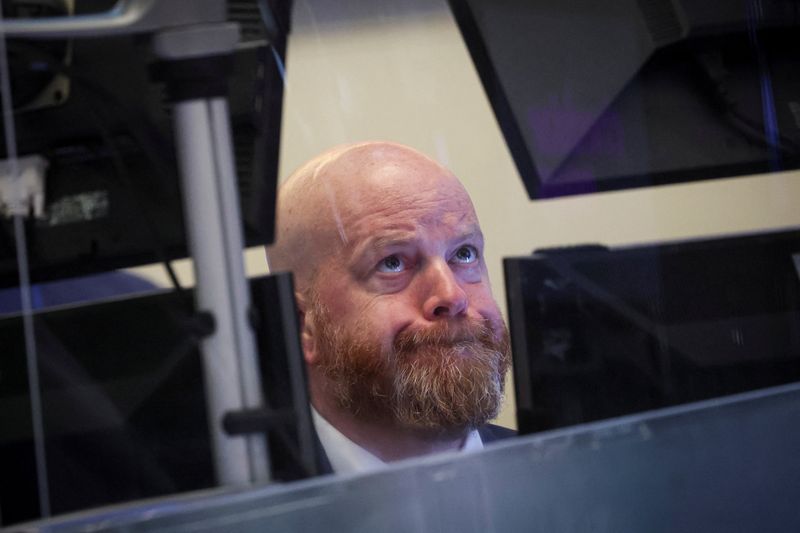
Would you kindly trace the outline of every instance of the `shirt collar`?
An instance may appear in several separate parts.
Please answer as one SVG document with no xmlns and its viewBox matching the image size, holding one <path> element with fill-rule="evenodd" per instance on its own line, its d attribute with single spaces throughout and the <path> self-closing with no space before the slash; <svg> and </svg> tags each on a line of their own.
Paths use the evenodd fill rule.
<svg viewBox="0 0 800 533">
<path fill-rule="evenodd" d="M 386 466 L 385 462 L 345 436 L 326 420 L 312 407 L 312 418 L 317 434 L 334 472 L 341 474 L 347 474 L 373 471 Z M 468 435 L 461 450 L 468 452 L 483 449 L 483 443 L 477 430 L 473 430 Z"/>
</svg>

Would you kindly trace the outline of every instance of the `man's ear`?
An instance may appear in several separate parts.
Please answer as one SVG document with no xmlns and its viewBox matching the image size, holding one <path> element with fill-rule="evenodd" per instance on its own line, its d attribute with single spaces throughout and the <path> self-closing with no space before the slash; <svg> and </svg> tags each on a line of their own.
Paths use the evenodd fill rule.
<svg viewBox="0 0 800 533">
<path fill-rule="evenodd" d="M 307 302 L 304 296 L 301 292 L 297 291 L 295 295 L 297 303 L 298 313 L 298 323 L 302 348 L 303 350 L 305 362 L 309 365 L 314 365 L 317 360 L 316 345 L 316 339 L 313 326 L 314 316 L 309 317 Z"/>
</svg>

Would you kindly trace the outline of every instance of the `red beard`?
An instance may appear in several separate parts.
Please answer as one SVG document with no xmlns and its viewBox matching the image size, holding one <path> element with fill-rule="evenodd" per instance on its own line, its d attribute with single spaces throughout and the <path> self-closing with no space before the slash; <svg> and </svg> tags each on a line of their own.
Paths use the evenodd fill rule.
<svg viewBox="0 0 800 533">
<path fill-rule="evenodd" d="M 334 326 L 331 315 L 315 298 L 311 298 L 319 355 L 319 367 L 331 385 L 330 389 L 339 406 L 350 411 L 356 417 L 367 420 L 385 419 L 388 415 L 400 426 L 410 429 L 441 432 L 458 432 L 478 427 L 497 415 L 503 399 L 504 377 L 510 363 L 508 332 L 504 325 L 499 332 L 494 332 L 487 321 L 463 318 L 443 320 L 421 331 L 403 331 L 396 337 L 390 350 L 381 349 L 381 341 L 369 337 L 369 328 L 358 323 L 348 331 Z"/>
</svg>

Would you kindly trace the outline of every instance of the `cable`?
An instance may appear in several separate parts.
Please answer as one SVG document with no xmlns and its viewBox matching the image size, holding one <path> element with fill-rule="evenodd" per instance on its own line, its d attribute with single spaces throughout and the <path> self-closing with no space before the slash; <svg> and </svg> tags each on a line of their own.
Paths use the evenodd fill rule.
<svg viewBox="0 0 800 533">
<path fill-rule="evenodd" d="M 45 448 L 45 436 L 38 366 L 38 356 L 32 314 L 31 289 L 24 222 L 22 215 L 13 215 L 22 307 L 23 326 L 25 341 L 27 366 L 36 470 L 37 486 L 41 515 L 48 518 L 51 513 L 50 499 Z M 10 162 L 12 179 L 20 177 L 17 162 L 17 148 L 13 116 L 11 86 L 5 33 L 3 31 L 3 15 L 0 9 L 0 87 L 2 95 L 2 110 L 4 130 L 6 139 L 6 153 Z"/>
</svg>

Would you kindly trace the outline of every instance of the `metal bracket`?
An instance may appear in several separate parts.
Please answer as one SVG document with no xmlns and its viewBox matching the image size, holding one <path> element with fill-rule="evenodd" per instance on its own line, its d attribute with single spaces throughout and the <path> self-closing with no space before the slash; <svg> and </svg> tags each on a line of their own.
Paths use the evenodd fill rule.
<svg viewBox="0 0 800 533">
<path fill-rule="evenodd" d="M 108 11 L 95 14 L 65 17 L 49 17 L 25 19 L 4 19 L 0 25 L 0 33 L 9 38 L 23 37 L 27 39 L 49 39 L 111 36 L 153 32 L 162 29 L 176 26 L 226 22 L 226 2 L 214 0 L 120 0 Z"/>
</svg>

